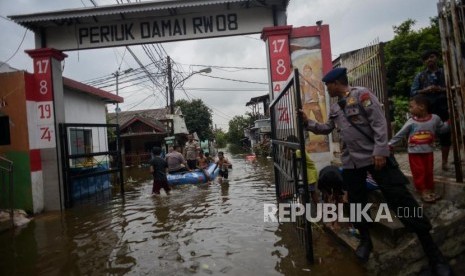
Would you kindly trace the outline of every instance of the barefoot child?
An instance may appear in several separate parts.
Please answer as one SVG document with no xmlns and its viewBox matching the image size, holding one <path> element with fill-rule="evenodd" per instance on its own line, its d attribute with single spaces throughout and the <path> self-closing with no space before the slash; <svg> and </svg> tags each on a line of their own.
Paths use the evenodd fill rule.
<svg viewBox="0 0 465 276">
<path fill-rule="evenodd" d="M 433 171 L 434 167 L 433 153 L 436 134 L 446 132 L 450 129 L 447 123 L 443 123 L 439 116 L 430 113 L 430 104 L 427 98 L 421 95 L 417 95 L 410 99 L 409 110 L 412 116 L 404 125 L 400 131 L 393 137 L 389 143 L 390 146 L 394 145 L 400 141 L 406 136 L 408 136 L 408 153 L 410 166 L 415 187 L 424 202 L 432 203 L 441 197 L 434 193 Z"/>
<path fill-rule="evenodd" d="M 343 186 L 343 180 L 342 176 L 341 171 L 338 167 L 331 165 L 324 167 L 319 173 L 318 188 L 322 193 L 323 203 L 329 203 L 336 204 L 337 207 L 339 203 L 347 202 L 347 192 L 344 191 Z M 340 228 L 337 220 L 332 223 L 328 226 L 334 229 L 338 229 Z"/>
</svg>

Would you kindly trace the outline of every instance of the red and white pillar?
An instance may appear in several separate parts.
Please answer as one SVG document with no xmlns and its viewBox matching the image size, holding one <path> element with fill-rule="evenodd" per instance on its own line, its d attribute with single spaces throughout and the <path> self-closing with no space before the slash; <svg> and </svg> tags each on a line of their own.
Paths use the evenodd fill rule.
<svg viewBox="0 0 465 276">
<path fill-rule="evenodd" d="M 67 55 L 55 49 L 45 48 L 25 51 L 33 59 L 34 67 L 34 78 L 26 90 L 27 112 L 28 124 L 31 173 L 34 212 L 37 213 L 46 210 L 61 210 L 63 207 L 63 193 L 61 173 L 60 155 L 58 133 L 58 123 L 64 122 L 63 87 L 61 67 L 61 62 Z"/>
<path fill-rule="evenodd" d="M 289 45 L 289 37 L 292 31 L 292 26 L 279 26 L 275 27 L 268 27 L 263 29 L 262 38 L 267 43 L 267 54 L 269 63 L 271 84 L 272 84 L 272 88 L 271 100 L 274 99 L 281 90 L 286 81 L 290 75 L 292 69 Z"/>
</svg>

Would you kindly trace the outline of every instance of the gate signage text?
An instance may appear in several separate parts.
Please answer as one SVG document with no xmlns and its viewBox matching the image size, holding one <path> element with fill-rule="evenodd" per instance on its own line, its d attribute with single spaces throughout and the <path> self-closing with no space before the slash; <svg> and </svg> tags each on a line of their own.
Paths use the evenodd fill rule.
<svg viewBox="0 0 465 276">
<path fill-rule="evenodd" d="M 245 9 L 228 10 L 221 12 L 209 12 L 163 17 L 153 17 L 112 21 L 108 22 L 98 22 L 90 24 L 81 24 L 70 26 L 63 25 L 46 29 L 46 47 L 62 50 L 72 50 L 141 44 L 194 39 L 226 36 L 255 33 L 260 33 L 264 26 L 273 26 L 272 10 L 264 8 Z"/>
</svg>

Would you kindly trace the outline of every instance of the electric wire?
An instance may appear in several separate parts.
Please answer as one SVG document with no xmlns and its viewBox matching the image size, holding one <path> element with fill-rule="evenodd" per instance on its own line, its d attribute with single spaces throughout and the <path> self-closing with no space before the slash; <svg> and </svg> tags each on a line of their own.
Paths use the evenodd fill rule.
<svg viewBox="0 0 465 276">
<path fill-rule="evenodd" d="M 4 64 L 5 64 L 11 60 L 18 52 L 23 43 L 26 36 L 28 30 L 26 29 L 23 35 L 22 39 L 20 43 L 13 54 L 5 61 L 0 63 L 0 67 L 1 66 Z"/>
</svg>

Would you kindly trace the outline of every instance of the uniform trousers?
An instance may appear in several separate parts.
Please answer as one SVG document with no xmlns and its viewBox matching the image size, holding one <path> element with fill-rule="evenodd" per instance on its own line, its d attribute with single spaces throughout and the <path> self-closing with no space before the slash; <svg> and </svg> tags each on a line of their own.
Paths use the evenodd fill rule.
<svg viewBox="0 0 465 276">
<path fill-rule="evenodd" d="M 349 202 L 362 204 L 362 209 L 367 203 L 367 197 L 368 191 L 366 185 L 367 172 L 369 172 L 377 183 L 390 209 L 396 213 L 400 208 L 403 214 L 419 214 L 419 205 L 407 188 L 408 180 L 398 167 L 393 165 L 388 164 L 380 170 L 375 170 L 373 165 L 354 169 L 348 169 L 344 168 L 343 173 L 343 181 L 348 190 Z M 421 212 L 421 215 L 412 215 L 411 217 L 399 216 L 399 218 L 407 229 L 418 234 L 428 233 L 432 227 L 430 221 Z M 368 226 L 366 221 L 354 222 L 354 226 L 360 230 L 367 230 Z"/>
</svg>

